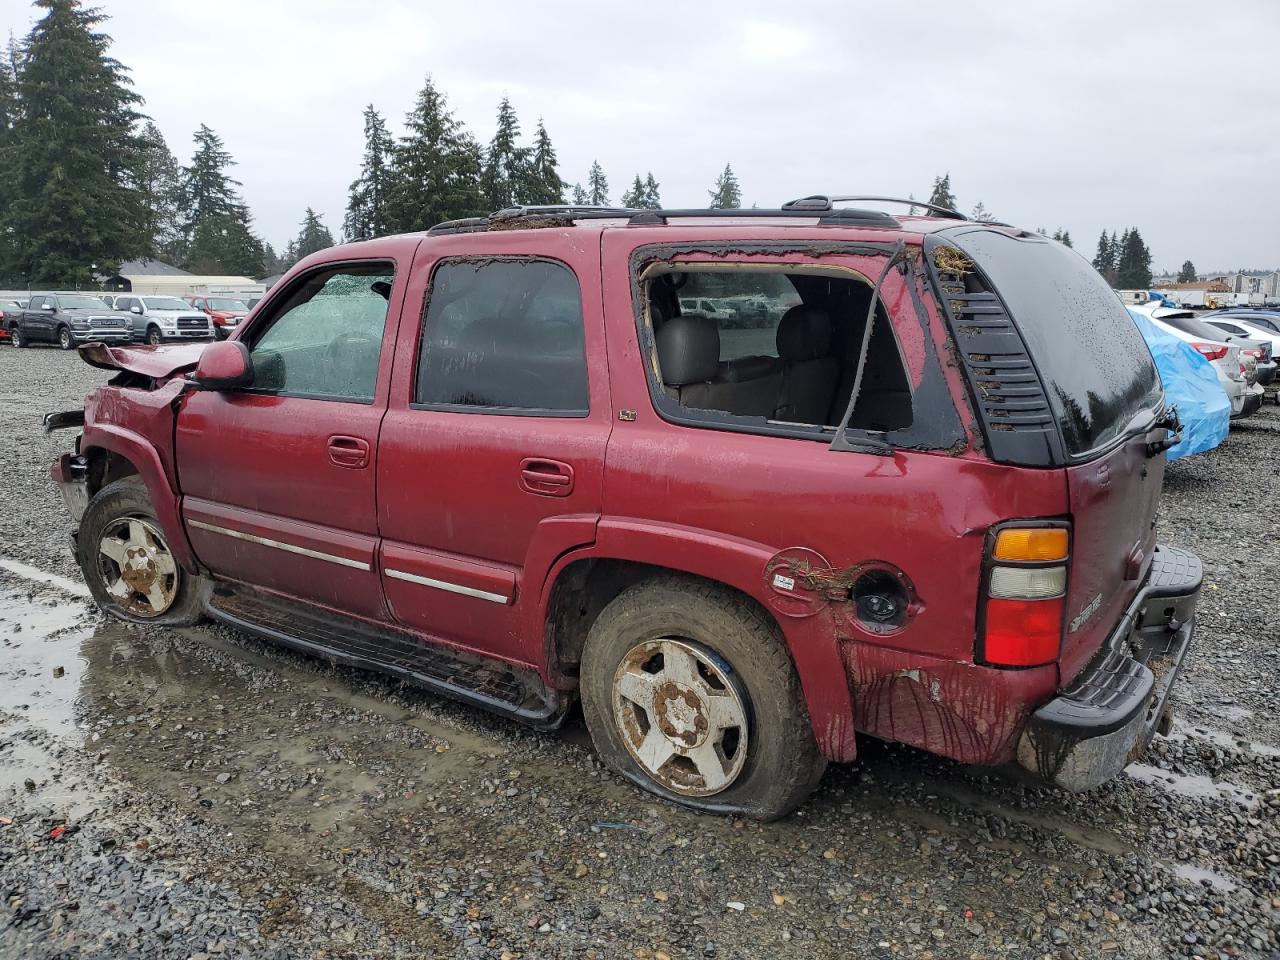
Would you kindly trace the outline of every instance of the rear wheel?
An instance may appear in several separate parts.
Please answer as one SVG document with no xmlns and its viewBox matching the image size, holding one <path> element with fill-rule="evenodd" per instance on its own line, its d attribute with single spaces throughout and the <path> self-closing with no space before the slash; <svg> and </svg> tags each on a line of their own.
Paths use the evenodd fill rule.
<svg viewBox="0 0 1280 960">
<path fill-rule="evenodd" d="M 65 351 L 72 350 L 75 344 L 70 329 L 65 326 L 59 327 L 57 337 L 60 348 Z"/>
<path fill-rule="evenodd" d="M 104 486 L 91 500 L 82 520 L 77 540 L 77 560 L 94 599 L 107 612 L 123 620 L 178 625 L 197 623 L 203 617 L 206 583 L 203 578 L 188 574 L 177 565 L 155 514 L 144 484 L 138 477 L 128 477 Z"/>
<path fill-rule="evenodd" d="M 799 680 L 775 624 L 748 600 L 719 585 L 673 576 L 647 581 L 625 590 L 603 610 L 591 628 L 582 657 L 581 692 L 584 714 L 598 754 L 619 774 L 659 796 L 703 811 L 741 814 L 764 820 L 780 818 L 802 803 L 814 789 L 826 765 L 814 741 Z"/>
</svg>

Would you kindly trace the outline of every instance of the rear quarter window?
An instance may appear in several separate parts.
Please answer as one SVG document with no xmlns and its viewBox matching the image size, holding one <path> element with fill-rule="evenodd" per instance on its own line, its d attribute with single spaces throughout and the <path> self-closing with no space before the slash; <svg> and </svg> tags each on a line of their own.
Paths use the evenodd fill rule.
<svg viewBox="0 0 1280 960">
<path fill-rule="evenodd" d="M 1068 454 L 1078 458 L 1110 443 L 1123 433 L 1134 418 L 1161 405 L 1163 393 L 1151 353 L 1117 295 L 1094 268 L 1072 249 L 1046 239 L 1016 238 L 995 230 L 975 230 L 951 235 L 951 240 L 977 264 L 1007 307 L 1042 378 Z"/>
</svg>

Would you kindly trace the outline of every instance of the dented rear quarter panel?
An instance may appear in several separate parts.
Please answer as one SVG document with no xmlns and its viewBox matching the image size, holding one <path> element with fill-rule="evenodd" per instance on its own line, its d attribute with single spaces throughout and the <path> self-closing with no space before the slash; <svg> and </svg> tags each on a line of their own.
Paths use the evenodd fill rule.
<svg viewBox="0 0 1280 960">
<path fill-rule="evenodd" d="M 892 456 L 832 451 L 826 442 L 731 432 L 668 423 L 654 409 L 645 375 L 646 362 L 633 322 L 628 256 L 650 231 L 605 233 L 605 299 L 614 405 L 636 418 L 615 424 L 609 445 L 600 540 L 622 555 L 648 526 L 669 525 L 696 535 L 667 540 L 668 549 L 654 561 L 733 584 L 775 612 L 803 685 L 814 731 L 825 754 L 836 759 L 852 758 L 852 728 L 974 762 L 993 762 L 1011 757 L 1011 738 L 1030 708 L 1044 701 L 1057 686 L 1057 667 L 1004 672 L 974 665 L 976 613 L 985 538 L 990 525 L 1009 518 L 1059 516 L 1068 512 L 1064 472 L 993 465 L 969 444 L 963 452 L 897 450 Z M 906 625 L 890 635 L 871 633 L 860 624 L 845 593 L 823 587 L 869 561 L 902 570 L 915 590 L 915 612 Z M 807 558 L 807 566 L 793 562 L 798 591 L 811 593 L 798 604 L 771 587 L 765 567 L 778 555 Z M 952 367 L 947 374 L 948 388 L 960 395 L 964 387 Z M 966 424 L 970 422 L 962 396 L 952 396 Z M 617 517 L 625 517 L 628 530 L 610 530 Z M 815 567 L 827 570 L 821 577 L 805 580 Z"/>
</svg>

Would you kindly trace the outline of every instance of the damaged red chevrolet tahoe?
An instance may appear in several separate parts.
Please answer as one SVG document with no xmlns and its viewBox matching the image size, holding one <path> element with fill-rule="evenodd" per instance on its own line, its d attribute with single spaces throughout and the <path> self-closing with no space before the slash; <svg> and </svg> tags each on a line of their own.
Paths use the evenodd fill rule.
<svg viewBox="0 0 1280 960">
<path fill-rule="evenodd" d="M 226 342 L 205 346 L 80 348 L 87 363 L 119 371 L 77 411 L 48 417 L 49 428 L 84 425 L 76 446 L 52 470 L 78 523 L 76 554 L 96 601 L 122 619 L 181 624 L 206 616 L 333 660 L 386 671 L 543 728 L 557 726 L 578 698 L 597 749 L 609 766 L 648 791 L 699 809 L 777 818 L 805 800 L 828 761 L 853 761 L 860 732 L 980 765 L 1015 764 L 1064 789 L 1088 789 L 1118 773 L 1168 720 L 1169 694 L 1190 645 L 1202 571 L 1191 553 L 1157 544 L 1154 518 L 1176 412 L 1167 409 L 1151 357 L 1114 293 L 1077 253 L 1037 234 L 935 212 L 904 218 L 812 197 L 775 211 L 623 211 L 535 207 L 325 250 L 297 264 Z M 685 307 L 716 302 L 714 318 Z"/>
</svg>

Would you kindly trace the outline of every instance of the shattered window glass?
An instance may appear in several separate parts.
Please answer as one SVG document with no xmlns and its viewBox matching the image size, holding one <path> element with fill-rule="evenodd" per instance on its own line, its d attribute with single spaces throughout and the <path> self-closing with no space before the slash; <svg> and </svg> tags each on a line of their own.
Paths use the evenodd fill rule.
<svg viewBox="0 0 1280 960">
<path fill-rule="evenodd" d="M 252 345 L 253 388 L 273 392 L 330 399 L 369 401 L 373 400 L 388 303 L 394 273 L 391 264 L 380 263 L 363 267 L 347 267 L 312 275 L 287 298 L 281 311 Z"/>
</svg>

